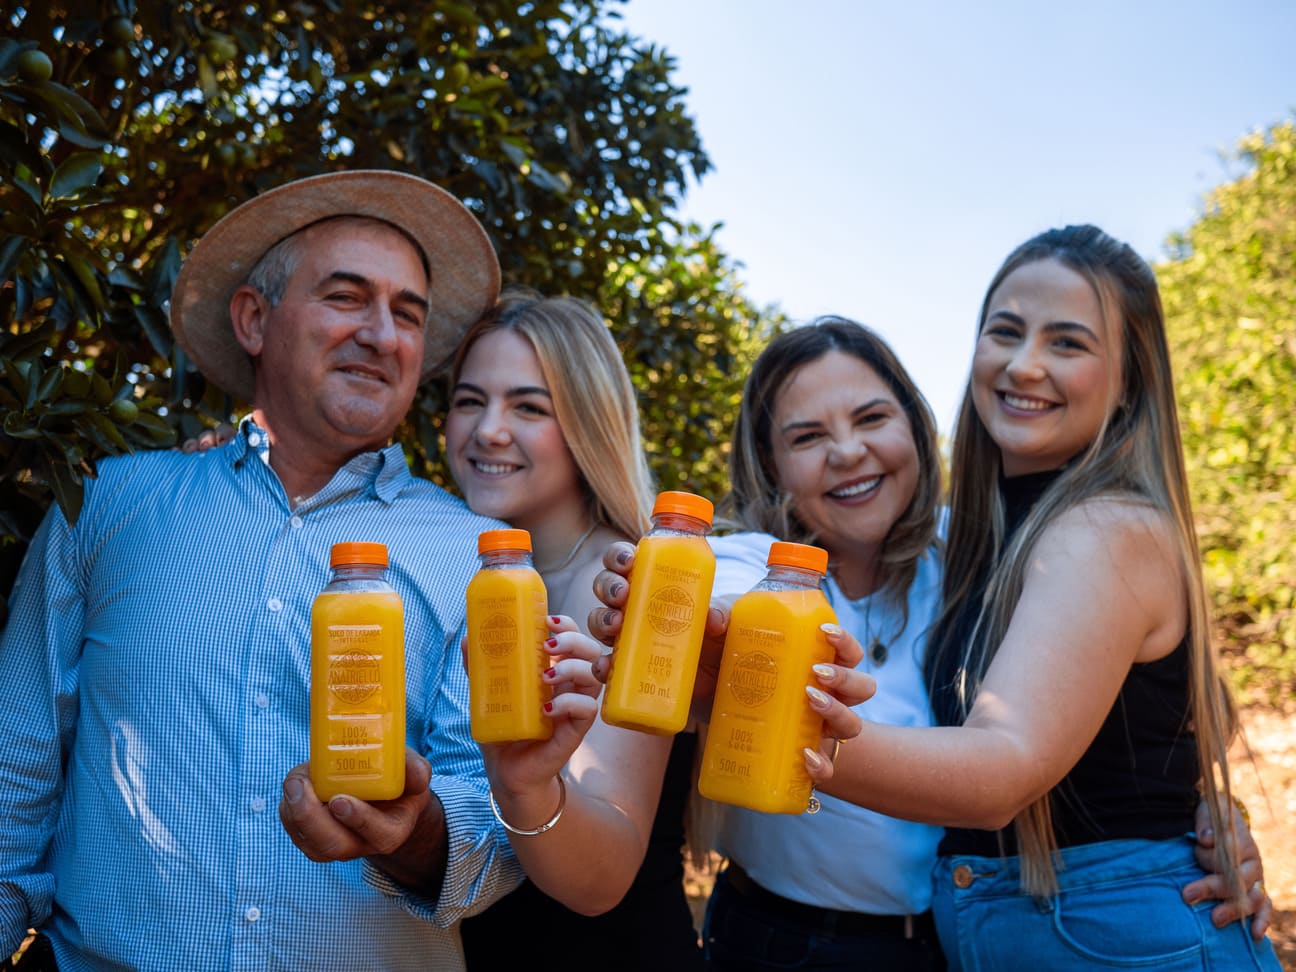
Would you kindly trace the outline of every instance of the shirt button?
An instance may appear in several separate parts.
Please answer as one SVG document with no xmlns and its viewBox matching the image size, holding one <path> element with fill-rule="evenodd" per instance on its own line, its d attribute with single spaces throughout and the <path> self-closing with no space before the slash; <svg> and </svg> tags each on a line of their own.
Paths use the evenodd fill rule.
<svg viewBox="0 0 1296 972">
<path fill-rule="evenodd" d="M 263 693 L 259 693 L 255 696 L 254 701 L 256 706 L 261 709 L 266 709 L 269 705 L 269 698 Z"/>
<path fill-rule="evenodd" d="M 255 447 L 259 446 L 262 441 L 262 437 L 259 433 L 253 432 L 248 435 L 248 442 L 250 446 Z"/>
<path fill-rule="evenodd" d="M 953 882 L 956 887 L 960 889 L 968 889 L 973 883 L 976 877 L 969 866 L 965 865 L 959 865 L 953 870 L 952 875 Z"/>
<path fill-rule="evenodd" d="M 279 612 L 283 606 L 282 602 L 278 597 L 273 597 L 268 600 L 267 605 L 268 609 L 272 612 Z"/>
<path fill-rule="evenodd" d="M 245 917 L 248 922 L 255 922 L 259 920 L 261 913 L 259 909 L 255 906 L 250 906 L 245 912 Z"/>
<path fill-rule="evenodd" d="M 290 525 L 295 529 L 300 529 L 303 525 L 303 521 L 301 517 L 295 515 L 290 518 Z"/>
<path fill-rule="evenodd" d="M 251 800 L 251 807 L 254 812 L 259 813 L 264 812 L 266 805 L 265 800 L 260 797 L 256 797 Z"/>
</svg>

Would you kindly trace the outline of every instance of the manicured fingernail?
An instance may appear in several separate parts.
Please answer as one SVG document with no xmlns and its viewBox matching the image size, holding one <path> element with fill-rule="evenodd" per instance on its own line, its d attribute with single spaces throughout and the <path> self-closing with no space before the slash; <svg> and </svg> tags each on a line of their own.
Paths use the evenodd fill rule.
<svg viewBox="0 0 1296 972">
<path fill-rule="evenodd" d="M 631 555 L 629 551 L 621 550 L 616 555 L 615 560 L 618 565 L 624 565 L 629 562 Z"/>
<path fill-rule="evenodd" d="M 550 626 L 557 626 L 560 622 L 559 616 L 553 615 L 548 616 L 548 622 Z"/>
<path fill-rule="evenodd" d="M 843 634 L 843 629 L 837 624 L 827 622 L 820 625 L 820 629 L 826 634 L 836 636 Z"/>
<path fill-rule="evenodd" d="M 605 627 L 610 627 L 614 622 L 616 614 L 613 610 L 608 610 L 603 612 L 602 623 Z"/>
<path fill-rule="evenodd" d="M 823 768 L 826 763 L 826 761 L 820 753 L 812 748 L 807 747 L 803 749 L 803 753 L 806 759 L 814 768 L 819 769 Z"/>
<path fill-rule="evenodd" d="M 550 667 L 542 673 L 542 677 L 547 680 L 552 680 L 557 677 L 555 667 Z"/>
<path fill-rule="evenodd" d="M 302 781 L 297 776 L 289 776 L 283 786 L 285 797 L 290 804 L 295 804 L 299 802 L 304 792 L 304 787 Z"/>
<path fill-rule="evenodd" d="M 543 705 L 543 710 L 547 713 L 552 713 L 554 707 L 552 702 L 545 702 Z"/>
<path fill-rule="evenodd" d="M 1191 889 L 1184 892 L 1184 899 L 1187 904 L 1192 905 L 1198 903 L 1201 899 L 1201 892 L 1196 889 Z"/>
<path fill-rule="evenodd" d="M 614 598 L 620 597 L 626 586 L 620 582 L 615 582 L 610 586 L 609 595 Z"/>
<path fill-rule="evenodd" d="M 830 681 L 834 680 L 836 674 L 834 669 L 831 665 L 819 663 L 812 666 L 813 672 L 821 679 L 825 681 Z"/>
<path fill-rule="evenodd" d="M 830 698 L 824 692 L 813 686 L 806 686 L 806 693 L 814 707 L 825 711 L 830 706 Z"/>
<path fill-rule="evenodd" d="M 558 644 L 556 638 L 551 637 L 546 640 L 544 644 L 548 648 L 556 648 Z"/>
<path fill-rule="evenodd" d="M 352 802 L 349 798 L 339 796 L 332 799 L 329 803 L 329 808 L 335 819 L 344 820 L 351 817 L 354 809 Z"/>
</svg>

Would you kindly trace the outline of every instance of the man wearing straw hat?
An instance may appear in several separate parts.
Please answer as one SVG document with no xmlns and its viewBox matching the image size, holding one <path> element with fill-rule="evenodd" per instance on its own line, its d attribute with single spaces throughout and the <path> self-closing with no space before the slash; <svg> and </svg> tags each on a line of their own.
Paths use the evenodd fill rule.
<svg viewBox="0 0 1296 972">
<path fill-rule="evenodd" d="M 486 234 L 459 201 L 424 180 L 398 173 L 354 171 L 296 180 L 234 209 L 198 242 L 177 280 L 170 314 L 177 339 L 208 379 L 253 407 L 228 445 L 196 456 L 169 450 L 104 460 L 74 527 L 53 507 L 34 539 L 13 593 L 0 662 L 0 956 L 15 951 L 29 926 L 42 930 L 61 969 L 421 969 L 461 967 L 457 922 L 514 887 L 521 872 L 490 812 L 480 755 L 468 732 L 466 680 L 458 648 L 479 531 L 497 527 L 436 487 L 413 478 L 393 434 L 424 380 L 497 296 L 500 271 Z M 408 708 L 406 790 L 400 799 L 373 805 L 343 795 L 321 804 L 301 764 L 308 750 L 310 605 L 327 578 L 331 544 L 348 539 L 386 543 L 406 618 Z"/>
</svg>

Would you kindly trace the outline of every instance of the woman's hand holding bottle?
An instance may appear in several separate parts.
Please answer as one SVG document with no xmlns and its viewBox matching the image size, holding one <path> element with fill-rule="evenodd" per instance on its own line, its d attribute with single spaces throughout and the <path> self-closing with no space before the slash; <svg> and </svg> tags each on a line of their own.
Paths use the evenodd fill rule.
<svg viewBox="0 0 1296 972">
<path fill-rule="evenodd" d="M 824 719 L 824 736 L 820 748 L 822 766 L 807 758 L 807 767 L 817 786 L 832 777 L 832 761 L 840 741 L 859 735 L 863 720 L 850 708 L 872 697 L 877 685 L 871 676 L 854 668 L 863 658 L 863 648 L 849 632 L 836 625 L 825 627 L 825 634 L 835 653 L 833 663 L 815 667 L 815 683 L 807 685 L 807 701 Z M 635 547 L 626 541 L 610 544 L 604 556 L 604 569 L 594 578 L 594 592 L 604 606 L 591 611 L 587 624 L 593 637 L 607 646 L 612 645 L 621 628 L 624 607 L 629 595 Z M 707 722 L 716 686 L 733 597 L 712 598 L 706 622 L 705 634 L 693 696 L 693 714 Z M 592 675 L 605 682 L 610 669 L 611 651 L 609 646 L 592 664 Z"/>
<path fill-rule="evenodd" d="M 541 676 L 553 694 L 544 707 L 544 716 L 552 721 L 552 735 L 546 739 L 480 744 L 489 780 L 498 803 L 508 819 L 525 820 L 552 812 L 554 780 L 580 744 L 597 716 L 601 682 L 594 676 L 591 663 L 601 655 L 601 646 L 580 632 L 575 622 L 567 616 L 553 615 L 546 620 L 551 637 L 543 644 L 552 664 Z M 527 812 L 533 803 L 536 809 L 534 815 Z"/>
</svg>

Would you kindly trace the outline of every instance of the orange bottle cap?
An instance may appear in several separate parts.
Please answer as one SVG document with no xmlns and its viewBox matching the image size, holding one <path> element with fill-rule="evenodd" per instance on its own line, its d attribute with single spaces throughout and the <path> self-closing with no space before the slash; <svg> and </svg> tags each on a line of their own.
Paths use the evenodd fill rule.
<svg viewBox="0 0 1296 972">
<path fill-rule="evenodd" d="M 340 542 L 332 545 L 330 559 L 330 567 L 337 567 L 343 565 L 370 565 L 387 567 L 389 562 L 387 546 L 383 543 L 371 542 Z"/>
<path fill-rule="evenodd" d="M 775 541 L 771 545 L 767 560 L 767 566 L 789 566 L 812 570 L 822 574 L 826 572 L 828 564 L 828 554 L 826 550 L 817 546 L 779 541 Z"/>
<path fill-rule="evenodd" d="M 709 526 L 712 522 L 714 508 L 712 502 L 698 495 L 681 491 L 663 491 L 657 495 L 652 512 L 653 516 L 663 513 L 675 513 L 687 515 L 703 521 Z"/>
<path fill-rule="evenodd" d="M 532 548 L 530 535 L 528 531 L 521 529 L 499 529 L 480 532 L 478 540 L 478 554 L 492 551 L 509 550 L 521 550 L 530 552 Z"/>
</svg>

